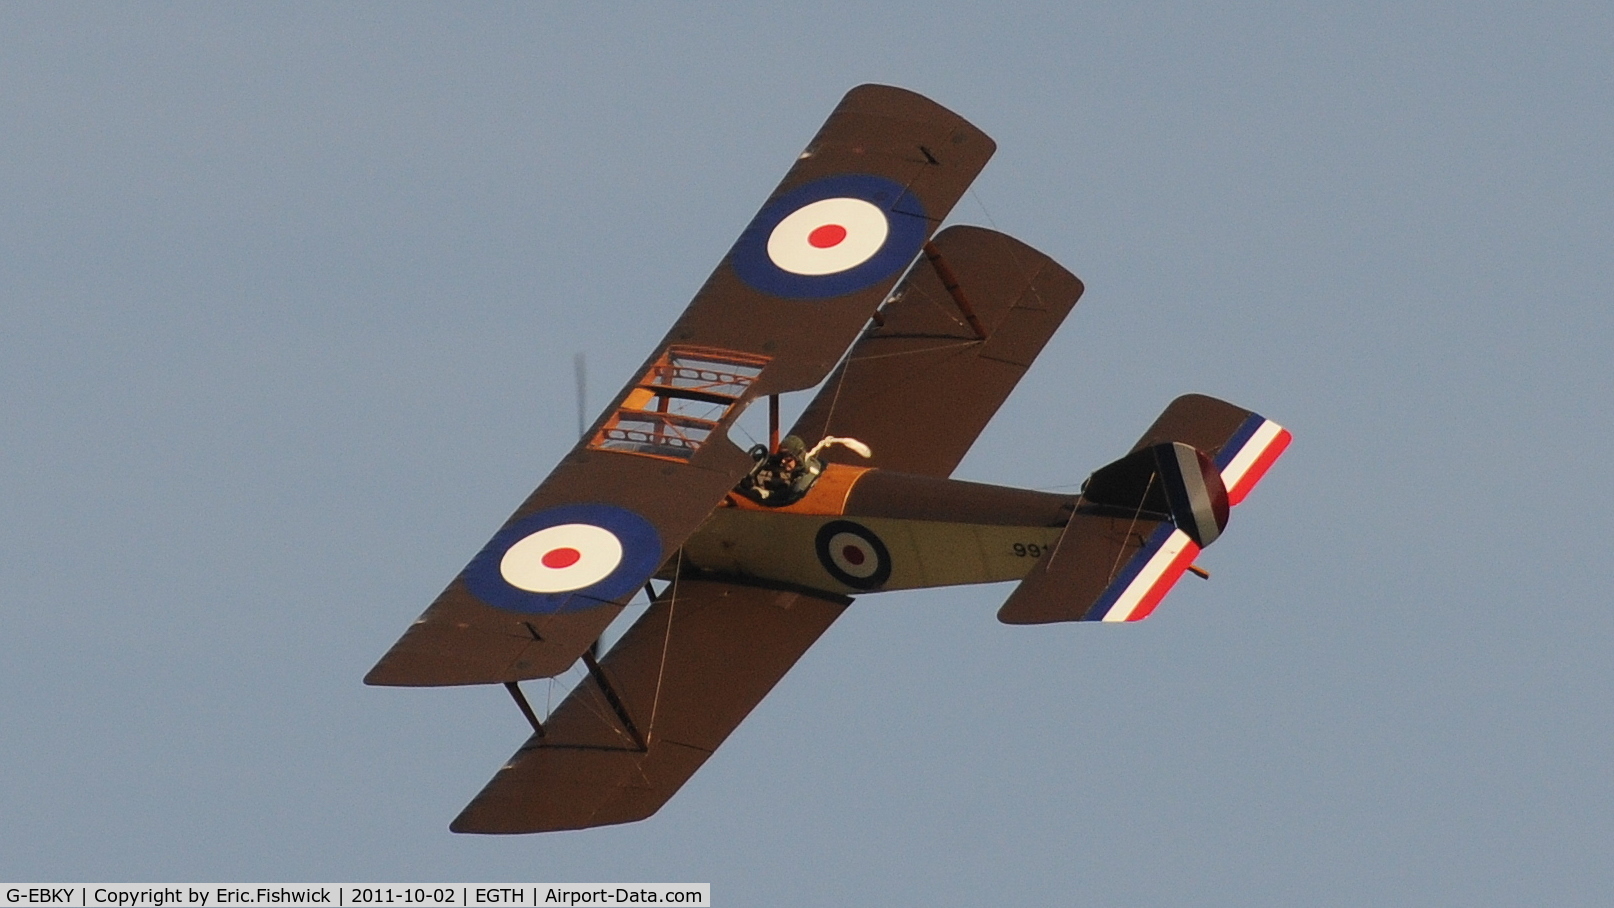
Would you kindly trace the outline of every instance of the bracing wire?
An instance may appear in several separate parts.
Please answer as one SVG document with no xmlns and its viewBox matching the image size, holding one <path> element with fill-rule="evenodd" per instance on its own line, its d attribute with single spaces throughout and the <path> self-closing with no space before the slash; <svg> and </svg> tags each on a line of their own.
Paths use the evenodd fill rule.
<svg viewBox="0 0 1614 908">
<path fill-rule="evenodd" d="M 681 575 L 682 549 L 680 549 L 676 559 L 674 573 L 668 593 L 668 604 L 667 627 L 665 631 L 660 665 L 658 671 L 657 682 L 652 704 L 651 716 L 645 734 L 645 740 L 648 748 L 655 725 L 663 683 L 676 605 L 679 579 Z"/>
<path fill-rule="evenodd" d="M 1138 520 L 1156 478 L 1157 474 L 1151 473 L 1150 478 L 1132 518 L 1109 574 L 1108 581 L 1113 581 L 1122 563 L 1123 557 L 1126 553 L 1126 543 L 1132 538 Z"/>
</svg>

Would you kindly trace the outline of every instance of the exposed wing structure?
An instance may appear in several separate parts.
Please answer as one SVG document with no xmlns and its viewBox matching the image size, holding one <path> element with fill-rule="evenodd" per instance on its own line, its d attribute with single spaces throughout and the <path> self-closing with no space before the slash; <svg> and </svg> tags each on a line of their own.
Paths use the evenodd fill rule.
<svg viewBox="0 0 1614 908">
<path fill-rule="evenodd" d="M 544 725 L 544 734 L 532 736 L 450 826 L 456 832 L 524 833 L 589 827 L 634 821 L 650 816 L 666 802 L 842 612 L 851 599 L 830 594 L 809 595 L 720 582 L 682 579 L 668 589 L 600 662 L 597 672 L 578 685 Z"/>
<path fill-rule="evenodd" d="M 1201 532 L 1184 519 L 1164 519 L 1173 506 L 1150 506 L 1149 499 L 1170 477 L 1153 472 L 1137 485 L 1137 505 L 1130 514 L 1120 513 L 1113 500 L 1094 508 L 1086 493 L 1077 503 L 1076 512 L 1059 539 L 999 610 L 998 619 L 1012 625 L 1084 620 L 1101 621 L 1135 621 L 1148 617 L 1202 550 L 1196 539 L 1215 538 L 1209 522 Z M 1131 455 L 1111 466 L 1123 465 L 1152 448 L 1190 446 L 1210 458 L 1206 468 L 1219 471 L 1226 503 L 1239 504 L 1288 445 L 1291 433 L 1260 415 L 1205 395 L 1186 395 L 1175 400 L 1142 436 Z M 1089 482 L 1095 486 L 1105 471 L 1100 470 Z"/>
<path fill-rule="evenodd" d="M 1040 252 L 1004 234 L 978 227 L 956 226 L 939 233 L 896 292 L 797 422 L 793 432 L 810 442 L 825 435 L 851 436 L 873 448 L 873 464 L 883 469 L 943 477 L 951 473 L 1082 294 L 1084 285 L 1072 274 Z M 825 458 L 854 465 L 866 462 L 832 448 Z"/>
<path fill-rule="evenodd" d="M 370 672 L 370 685 L 435 685 L 505 682 L 555 675 L 569 668 L 662 563 L 667 560 L 753 464 L 725 435 L 752 398 L 811 387 L 821 382 L 994 151 L 993 141 L 960 117 L 915 93 L 883 86 L 862 86 L 849 92 L 656 350 L 589 433 Z"/>
</svg>

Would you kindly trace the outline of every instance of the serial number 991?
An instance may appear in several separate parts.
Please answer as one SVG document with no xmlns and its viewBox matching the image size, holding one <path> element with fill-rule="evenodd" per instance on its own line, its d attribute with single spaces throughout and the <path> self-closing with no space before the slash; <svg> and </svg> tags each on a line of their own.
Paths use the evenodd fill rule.
<svg viewBox="0 0 1614 908">
<path fill-rule="evenodd" d="M 1019 557 L 1025 557 L 1040 558 L 1047 549 L 1045 546 L 1033 543 L 1015 543 L 1012 548 L 1015 555 Z"/>
<path fill-rule="evenodd" d="M 393 889 L 389 888 L 359 888 L 350 891 L 350 904 L 458 904 L 458 890 L 450 888 L 440 888 L 428 890 L 424 888 Z"/>
</svg>

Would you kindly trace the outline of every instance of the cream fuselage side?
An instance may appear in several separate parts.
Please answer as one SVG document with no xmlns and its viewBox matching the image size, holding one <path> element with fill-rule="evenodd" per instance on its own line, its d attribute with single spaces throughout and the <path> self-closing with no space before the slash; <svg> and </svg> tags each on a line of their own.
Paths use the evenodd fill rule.
<svg viewBox="0 0 1614 908">
<path fill-rule="evenodd" d="M 681 554 L 684 570 L 839 593 L 921 588 L 1021 579 L 1058 538 L 1075 504 L 1072 497 L 842 465 L 831 463 L 804 498 L 786 507 L 767 508 L 736 494 L 730 496 L 686 543 Z"/>
</svg>

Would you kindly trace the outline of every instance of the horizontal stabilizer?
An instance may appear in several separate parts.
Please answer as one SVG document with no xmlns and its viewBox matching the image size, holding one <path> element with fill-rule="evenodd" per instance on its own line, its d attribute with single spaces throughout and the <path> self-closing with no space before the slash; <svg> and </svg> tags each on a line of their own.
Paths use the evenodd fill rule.
<svg viewBox="0 0 1614 908">
<path fill-rule="evenodd" d="M 1128 621 L 1146 617 L 1164 596 L 1200 550 L 1186 534 L 1168 522 L 1077 513 L 1055 546 L 1039 561 L 998 612 L 999 620 L 1009 624 L 1036 624 L 1086 620 Z"/>
<path fill-rule="evenodd" d="M 1251 411 L 1206 395 L 1188 394 L 1173 401 L 1133 448 L 1133 452 L 1164 442 L 1183 442 L 1209 454 L 1221 471 L 1231 505 L 1237 505 L 1245 498 L 1290 443 L 1292 435 L 1281 426 Z"/>
<path fill-rule="evenodd" d="M 1227 507 L 1242 501 L 1288 445 L 1291 433 L 1262 416 L 1204 395 L 1187 395 L 1172 403 L 1128 456 L 1093 473 L 1077 503 L 1077 511 L 1055 545 L 1039 561 L 999 611 L 999 620 L 1013 625 L 1073 621 L 1136 621 L 1149 616 L 1206 545 L 1218 538 L 1227 521 Z"/>
</svg>

